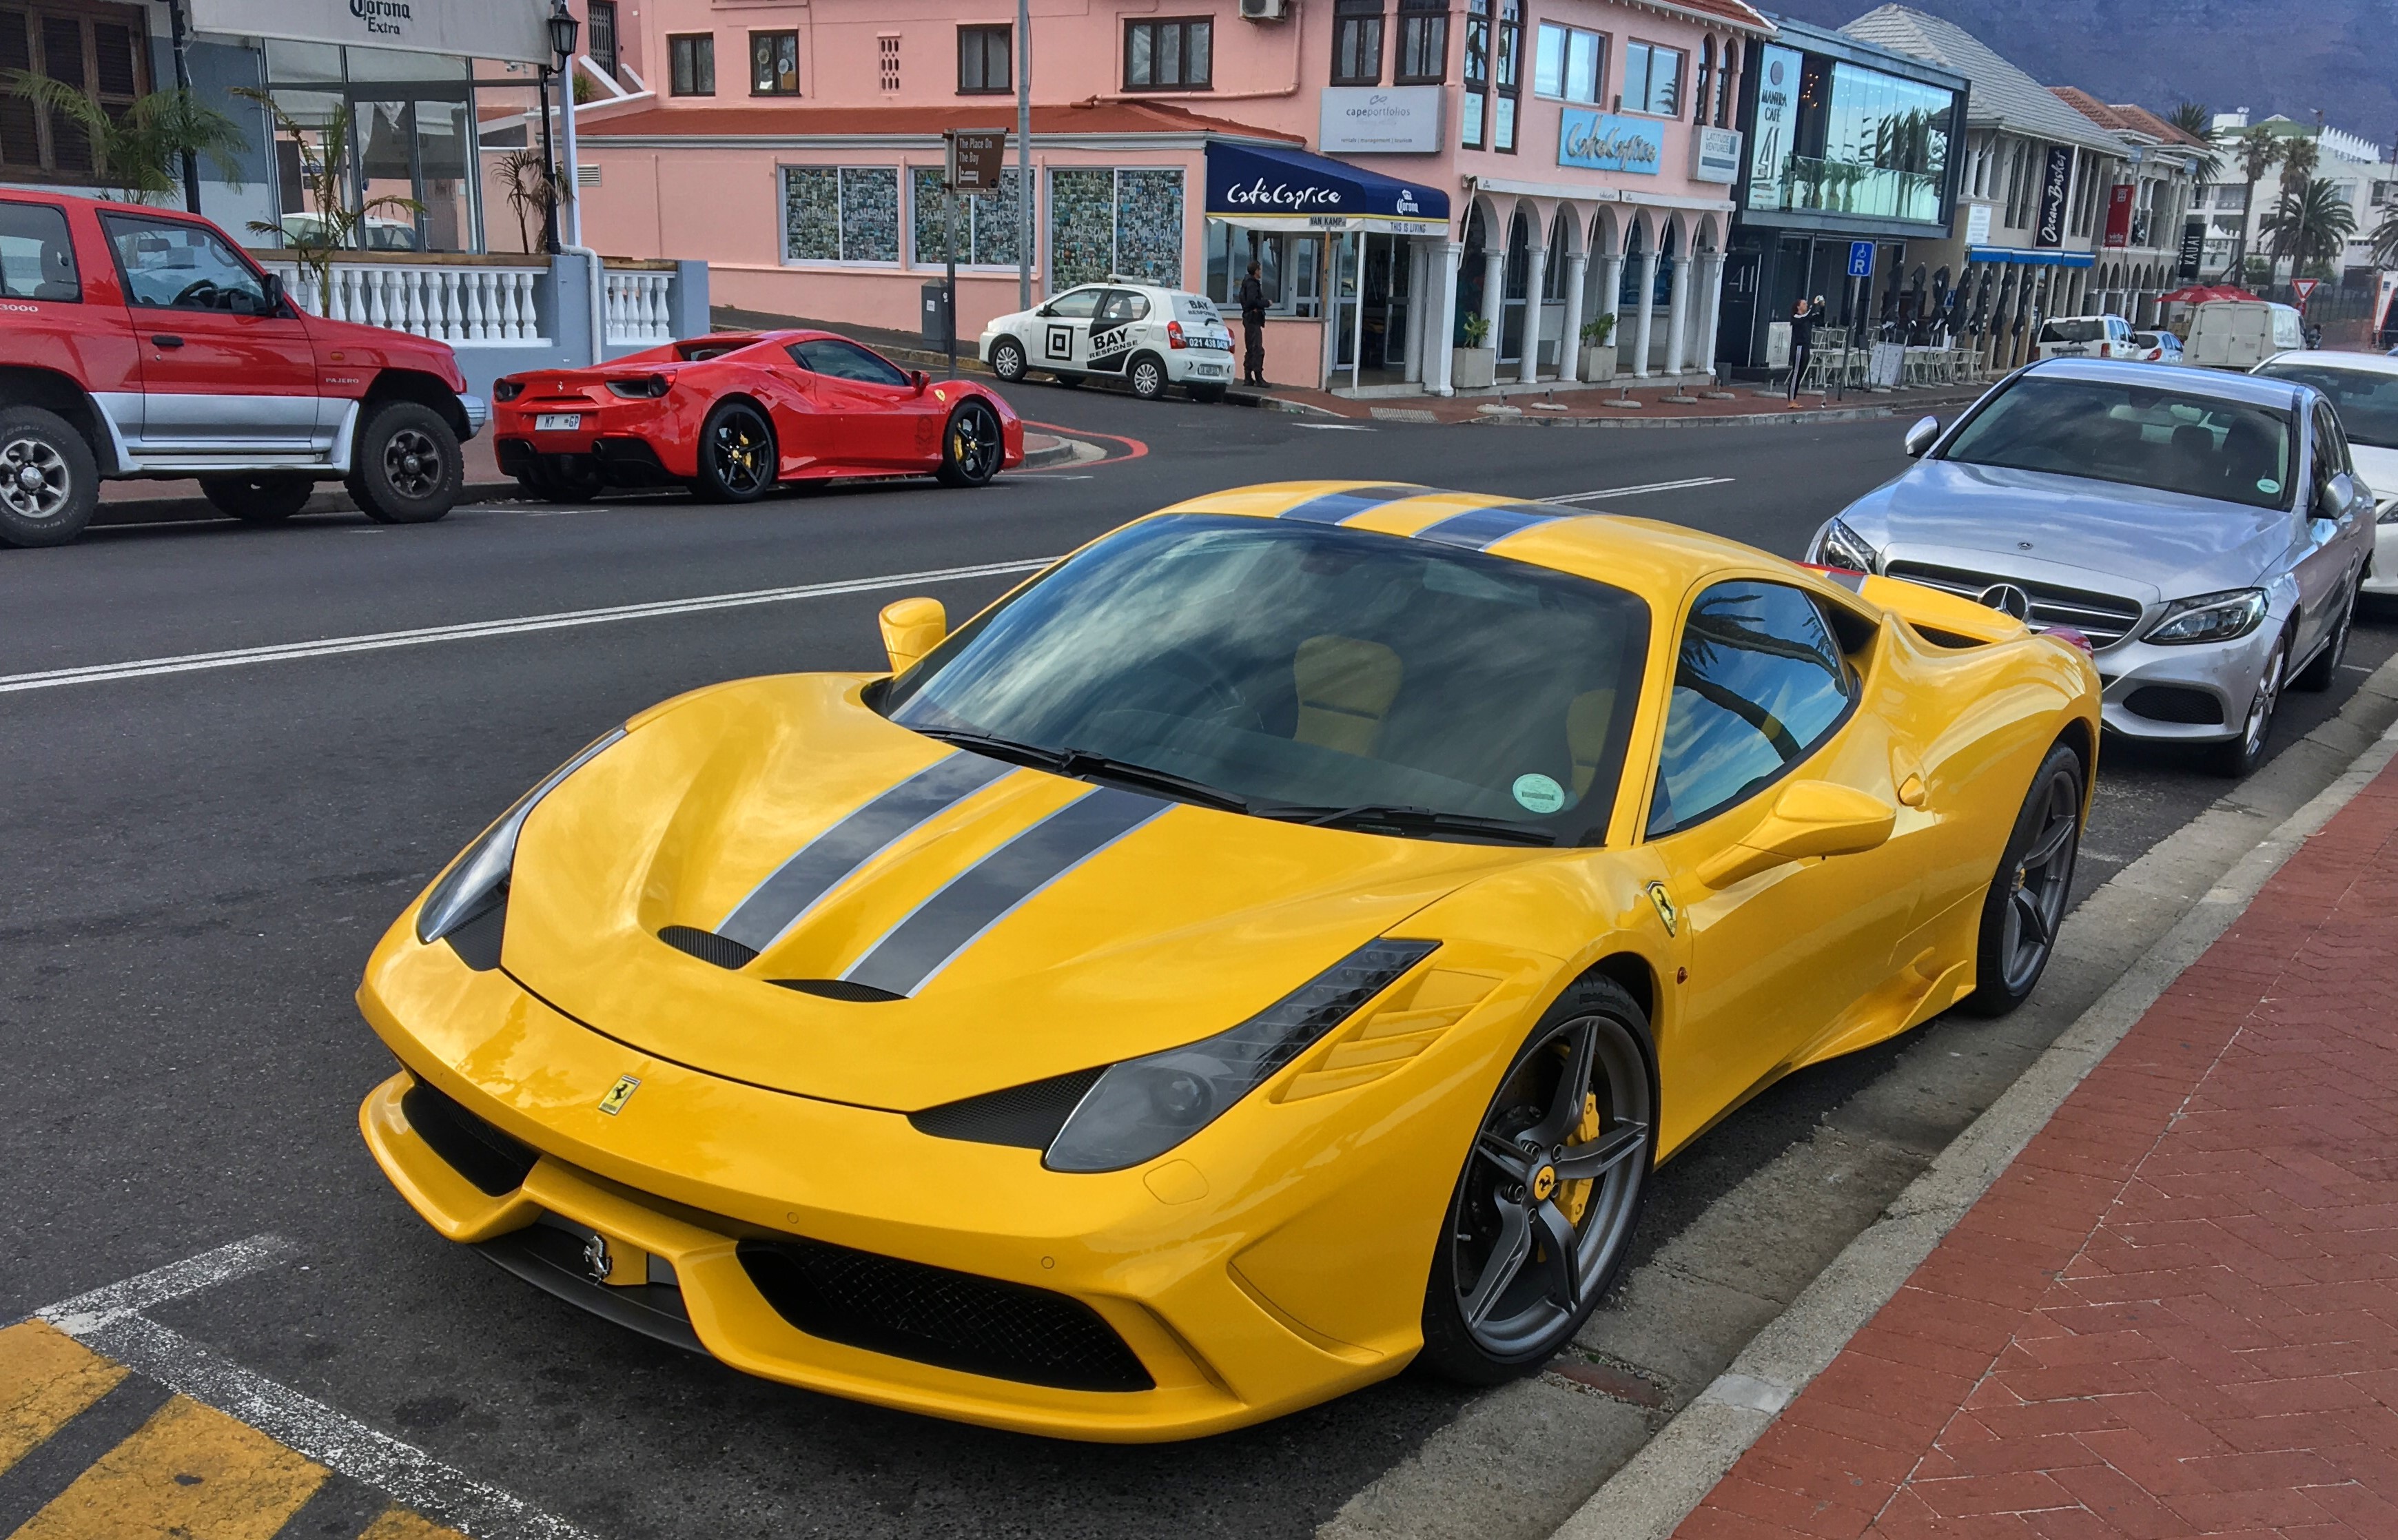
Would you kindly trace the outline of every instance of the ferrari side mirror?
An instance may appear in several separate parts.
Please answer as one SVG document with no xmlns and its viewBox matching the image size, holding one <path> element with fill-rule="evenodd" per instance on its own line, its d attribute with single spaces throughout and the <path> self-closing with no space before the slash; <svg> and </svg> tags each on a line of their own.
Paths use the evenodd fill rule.
<svg viewBox="0 0 2398 1540">
<path fill-rule="evenodd" d="M 1895 825 L 1896 810 L 1891 804 L 1857 789 L 1825 781 L 1794 780 L 1777 795 L 1772 812 L 1741 840 L 1703 863 L 1697 874 L 1708 886 L 1720 889 L 1792 861 L 1873 850 L 1887 842 Z"/>
<path fill-rule="evenodd" d="M 929 383 L 929 375 L 925 371 L 909 371 L 909 380 L 914 392 L 920 396 L 927 389 Z"/>
<path fill-rule="evenodd" d="M 1904 442 L 1906 453 L 1911 457 L 1919 458 L 1928 450 L 1938 436 L 1940 429 L 1939 420 L 1934 416 L 1927 415 L 1918 420 L 1906 432 Z"/>
<path fill-rule="evenodd" d="M 878 623 L 894 675 L 904 671 L 939 644 L 947 635 L 945 606 L 936 599 L 919 597 L 896 601 L 881 610 Z"/>
</svg>

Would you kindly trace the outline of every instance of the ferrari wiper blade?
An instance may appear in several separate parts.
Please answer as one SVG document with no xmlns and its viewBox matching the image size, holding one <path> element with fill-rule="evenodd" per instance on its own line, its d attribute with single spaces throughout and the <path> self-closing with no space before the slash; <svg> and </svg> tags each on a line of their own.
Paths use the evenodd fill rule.
<svg viewBox="0 0 2398 1540">
<path fill-rule="evenodd" d="M 937 740 L 1075 778 L 1096 778 L 1160 792 L 1178 799 L 1233 812 L 1250 812 L 1247 801 L 1200 781 L 1167 771 L 1079 749 L 1052 750 L 964 729 L 928 727 L 914 729 Z"/>
<path fill-rule="evenodd" d="M 1396 830 L 1476 836 L 1507 843 L 1555 846 L 1557 838 L 1546 831 L 1502 819 L 1443 812 L 1414 805 L 1368 804 L 1341 806 L 1281 805 L 1251 809 L 1260 816 L 1325 827 L 1385 827 Z"/>
</svg>

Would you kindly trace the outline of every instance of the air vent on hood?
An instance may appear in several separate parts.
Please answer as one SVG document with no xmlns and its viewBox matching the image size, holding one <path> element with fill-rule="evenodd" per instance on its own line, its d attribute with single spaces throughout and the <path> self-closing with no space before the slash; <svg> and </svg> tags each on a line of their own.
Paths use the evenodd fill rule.
<svg viewBox="0 0 2398 1540">
<path fill-rule="evenodd" d="M 909 1114 L 909 1121 L 917 1130 L 936 1137 L 1045 1151 L 1082 1100 L 1105 1071 L 1101 1067 L 1073 1073 L 958 1101 Z"/>
<path fill-rule="evenodd" d="M 743 967 L 758 955 L 757 952 L 738 942 L 708 931 L 684 925 L 669 925 L 658 932 L 661 940 L 707 963 L 732 971 Z"/>
<path fill-rule="evenodd" d="M 909 996 L 873 986 L 838 979 L 779 979 L 767 980 L 780 987 L 829 999 L 855 1003 L 880 1003 L 905 999 Z"/>
</svg>

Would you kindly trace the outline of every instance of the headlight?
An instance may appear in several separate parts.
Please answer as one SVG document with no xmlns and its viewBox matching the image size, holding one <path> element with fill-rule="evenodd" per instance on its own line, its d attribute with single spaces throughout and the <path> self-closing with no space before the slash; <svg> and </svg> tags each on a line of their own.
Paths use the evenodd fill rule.
<svg viewBox="0 0 2398 1540">
<path fill-rule="evenodd" d="M 1260 1014 L 1206 1040 L 1111 1065 L 1084 1096 L 1048 1149 L 1043 1164 L 1052 1170 L 1094 1172 L 1120 1169 L 1149 1160 L 1191 1138 L 1436 949 L 1437 942 L 1383 939 L 1364 946 Z"/>
<path fill-rule="evenodd" d="M 499 402 L 512 402 L 521 395 L 525 385 L 520 381 L 510 379 L 497 380 L 492 388 L 492 398 Z"/>
<path fill-rule="evenodd" d="M 612 379 L 607 382 L 607 388 L 616 397 L 627 399 L 662 399 L 671 388 L 671 380 L 662 374 L 654 373 L 644 377 L 633 379 Z"/>
<path fill-rule="evenodd" d="M 1819 563 L 1870 574 L 1878 570 L 1879 551 L 1840 520 L 1835 517 L 1825 525 L 1817 537 L 1812 558 Z"/>
<path fill-rule="evenodd" d="M 420 943 L 431 944 L 489 909 L 504 892 L 510 875 L 519 834 L 527 817 L 539 801 L 571 775 L 626 734 L 621 725 L 591 743 L 522 797 L 463 852 L 430 889 L 421 906 L 415 927 Z"/>
<path fill-rule="evenodd" d="M 2165 617 L 2143 638 L 2150 643 L 2170 645 L 2222 642 L 2242 637 L 2256 629 L 2268 613 L 2266 591 L 2253 588 L 2212 593 L 2176 601 L 2167 610 Z"/>
</svg>

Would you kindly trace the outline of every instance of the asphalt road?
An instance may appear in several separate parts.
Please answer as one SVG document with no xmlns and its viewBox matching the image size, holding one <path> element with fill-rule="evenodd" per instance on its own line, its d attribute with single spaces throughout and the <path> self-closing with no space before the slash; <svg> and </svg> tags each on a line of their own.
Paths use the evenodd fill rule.
<svg viewBox="0 0 2398 1540">
<path fill-rule="evenodd" d="M 381 1180 L 355 1132 L 357 1101 L 390 1066 L 349 1001 L 363 958 L 390 918 L 474 830 L 596 732 L 665 696 L 729 676 L 878 665 L 875 611 L 902 593 L 934 592 L 962 617 L 1013 577 L 921 580 L 779 601 L 165 672 L 0 691 L 0 1161 L 14 1199 L 0 1209 L 0 1320 L 240 1237 L 271 1231 L 299 1244 L 301 1262 L 160 1307 L 156 1317 L 219 1353 L 610 1539 L 654 1535 L 1304 1535 L 1459 1411 L 1463 1393 L 1413 1374 L 1278 1424 L 1192 1445 L 1132 1450 L 1051 1443 L 885 1412 L 751 1381 L 582 1316 L 433 1236 Z M 1899 421 L 1745 428 L 1593 430 L 1322 426 L 1282 414 L 1029 386 L 1010 392 L 1029 419 L 1113 440 L 1119 458 L 960 493 L 923 485 L 859 487 L 720 509 L 665 495 L 570 507 L 485 505 L 418 529 L 330 515 L 267 531 L 219 523 L 105 529 L 59 551 L 0 551 L 0 676 L 1023 561 L 1057 554 L 1148 508 L 1227 484 L 1297 477 L 1370 476 L 1536 497 L 1721 478 L 1583 505 L 1692 524 L 1795 555 L 1818 520 L 1902 466 Z M 1874 1054 L 1798 1077 L 1744 1110 L 1660 1176 L 1641 1244 L 1650 1249 L 1889 1062 Z M 2177 828 L 2227 788 L 2168 756 L 2108 750 L 2081 876 L 2085 889 Z M 2334 694 L 2292 696 L 2278 736 L 2303 733 L 2398 643 L 2389 619 L 2369 622 Z"/>
</svg>

